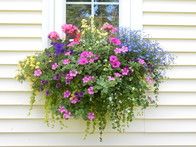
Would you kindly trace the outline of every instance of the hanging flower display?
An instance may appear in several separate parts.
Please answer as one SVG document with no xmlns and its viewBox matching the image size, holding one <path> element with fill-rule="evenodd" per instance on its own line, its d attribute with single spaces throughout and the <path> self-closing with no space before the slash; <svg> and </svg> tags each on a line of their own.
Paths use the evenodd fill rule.
<svg viewBox="0 0 196 147">
<path fill-rule="evenodd" d="M 86 20 L 82 20 L 82 24 L 79 28 L 72 24 L 66 24 L 62 26 L 62 30 L 65 34 L 63 39 L 57 32 L 51 32 L 48 36 L 52 44 L 40 53 L 28 57 L 19 63 L 17 79 L 22 82 L 28 80 L 31 84 L 32 91 L 31 102 L 32 107 L 37 95 L 41 93 L 44 100 L 45 116 L 47 121 L 52 119 L 61 122 L 65 120 L 76 118 L 82 119 L 87 122 L 86 134 L 91 129 L 95 130 L 98 129 L 101 135 L 106 127 L 107 123 L 111 122 L 113 128 L 121 131 L 125 125 L 130 123 L 133 120 L 135 107 L 143 109 L 155 102 L 159 87 L 164 77 L 164 72 L 173 59 L 170 54 L 161 49 L 157 43 L 142 37 L 140 32 L 122 28 L 117 28 L 110 24 L 106 23 L 100 28 L 96 28 L 91 18 L 91 21 Z M 146 94 L 151 91 L 156 96 L 150 97 Z"/>
</svg>

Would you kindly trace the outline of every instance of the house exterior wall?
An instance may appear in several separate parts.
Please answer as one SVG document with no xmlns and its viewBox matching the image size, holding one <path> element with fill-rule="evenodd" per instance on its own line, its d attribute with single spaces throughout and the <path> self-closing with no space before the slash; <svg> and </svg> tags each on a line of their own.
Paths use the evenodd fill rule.
<svg viewBox="0 0 196 147">
<path fill-rule="evenodd" d="M 21 84 L 14 80 L 16 65 L 18 61 L 31 54 L 42 49 L 42 7 L 42 0 L 0 0 L 0 146 L 40 146 L 51 146 L 56 147 L 61 146 L 115 146 L 143 146 L 180 146 L 196 145 L 196 32 L 196 0 L 143 0 L 143 29 L 153 39 L 159 41 L 164 48 L 176 55 L 176 62 L 171 66 L 171 70 L 167 72 L 169 79 L 161 85 L 158 106 L 157 108 L 150 108 L 146 110 L 141 114 L 136 115 L 136 119 L 124 133 L 120 134 L 108 128 L 104 136 L 104 140 L 101 144 L 98 139 L 98 135 L 91 135 L 84 141 L 82 133 L 85 126 L 84 122 L 76 121 L 68 121 L 68 128 L 60 130 L 58 126 L 51 128 L 47 127 L 43 120 L 43 113 L 42 102 L 38 101 L 30 116 L 28 116 L 29 108 L 29 102 L 30 90 L 27 83 Z"/>
</svg>

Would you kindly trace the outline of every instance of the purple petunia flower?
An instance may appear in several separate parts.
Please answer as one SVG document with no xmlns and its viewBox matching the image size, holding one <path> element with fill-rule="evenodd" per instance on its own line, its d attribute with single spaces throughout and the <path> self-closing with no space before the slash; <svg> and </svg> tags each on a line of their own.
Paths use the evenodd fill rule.
<svg viewBox="0 0 196 147">
<path fill-rule="evenodd" d="M 91 86 L 87 89 L 88 94 L 93 95 L 94 93 L 94 88 L 95 87 Z"/>
<path fill-rule="evenodd" d="M 54 44 L 53 42 L 53 45 L 55 49 L 55 54 L 58 55 L 62 54 L 64 51 L 64 47 L 66 46 L 62 43 L 55 42 Z"/>
<path fill-rule="evenodd" d="M 66 90 L 64 93 L 64 98 L 66 98 L 70 97 L 71 93 L 69 90 Z"/>
<path fill-rule="evenodd" d="M 95 118 L 95 114 L 93 112 L 89 112 L 87 116 L 90 121 L 93 121 Z"/>
</svg>

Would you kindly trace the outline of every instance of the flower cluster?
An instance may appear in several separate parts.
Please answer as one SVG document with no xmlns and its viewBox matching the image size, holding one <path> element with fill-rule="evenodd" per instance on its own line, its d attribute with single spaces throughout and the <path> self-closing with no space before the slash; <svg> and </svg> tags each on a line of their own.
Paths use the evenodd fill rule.
<svg viewBox="0 0 196 147">
<path fill-rule="evenodd" d="M 159 47 L 158 44 L 146 39 L 142 38 L 138 32 L 132 31 L 125 29 L 118 29 L 111 24 L 106 23 L 100 28 L 96 28 L 92 21 L 82 20 L 82 27 L 77 27 L 72 24 L 66 24 L 62 26 L 62 30 L 65 34 L 63 39 L 57 32 L 51 32 L 48 36 L 51 42 L 51 46 L 40 53 L 29 57 L 19 63 L 19 73 L 16 78 L 20 81 L 28 80 L 31 84 L 32 88 L 31 106 L 34 104 L 35 98 L 39 92 L 43 93 L 43 97 L 45 100 L 46 120 L 67 120 L 73 118 L 79 118 L 85 120 L 87 123 L 86 133 L 89 133 L 90 126 L 94 129 L 98 128 L 101 136 L 109 120 L 111 121 L 114 129 L 122 130 L 124 125 L 132 121 L 134 116 L 134 108 L 136 107 L 144 109 L 154 102 L 154 97 L 149 97 L 145 92 L 149 90 L 154 92 L 156 97 L 158 91 L 159 85 L 164 77 L 163 73 L 172 60 L 169 54 Z"/>
</svg>

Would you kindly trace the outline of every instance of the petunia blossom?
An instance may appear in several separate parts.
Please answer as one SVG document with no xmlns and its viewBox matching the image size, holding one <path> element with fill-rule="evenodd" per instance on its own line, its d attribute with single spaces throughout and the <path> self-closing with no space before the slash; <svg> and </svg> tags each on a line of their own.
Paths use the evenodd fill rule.
<svg viewBox="0 0 196 147">
<path fill-rule="evenodd" d="M 63 95 L 64 95 L 64 98 L 66 98 L 70 97 L 71 93 L 69 90 L 66 90 Z"/>
<path fill-rule="evenodd" d="M 95 114 L 93 112 L 89 112 L 87 116 L 90 121 L 93 121 L 95 118 Z"/>
<path fill-rule="evenodd" d="M 37 68 L 39 69 L 35 69 L 34 74 L 34 76 L 39 77 L 43 74 L 42 73 L 41 69 Z"/>
</svg>

